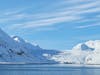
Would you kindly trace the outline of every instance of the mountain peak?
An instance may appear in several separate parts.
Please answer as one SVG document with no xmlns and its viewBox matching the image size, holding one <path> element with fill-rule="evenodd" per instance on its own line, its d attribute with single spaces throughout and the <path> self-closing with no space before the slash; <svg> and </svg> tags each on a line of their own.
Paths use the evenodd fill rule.
<svg viewBox="0 0 100 75">
<path fill-rule="evenodd" d="M 76 50 L 85 51 L 92 51 L 96 49 L 92 46 L 94 45 L 93 41 L 86 41 L 88 42 L 77 44 L 79 45 L 74 46 L 72 50 Z"/>
<path fill-rule="evenodd" d="M 11 37 L 16 41 L 19 42 L 23 42 L 24 43 L 25 42 L 24 39 L 20 38 L 22 37 L 16 36 Z"/>
</svg>

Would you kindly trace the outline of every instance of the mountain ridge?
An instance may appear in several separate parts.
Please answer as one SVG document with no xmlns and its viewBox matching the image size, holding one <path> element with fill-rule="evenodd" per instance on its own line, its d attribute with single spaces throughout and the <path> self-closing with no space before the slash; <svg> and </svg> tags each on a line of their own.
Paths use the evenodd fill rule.
<svg viewBox="0 0 100 75">
<path fill-rule="evenodd" d="M 55 63 L 70 64 L 100 64 L 100 40 L 90 40 L 86 42 L 77 44 L 77 45 L 72 48 L 73 49 L 69 51 L 65 50 L 67 51 L 50 50 L 41 48 L 39 45 L 34 45 L 26 41 L 18 36 L 15 36 L 11 37 L 3 31 L 0 28 L 0 60 L 1 64 L 3 62 L 9 63 L 10 62 L 15 63 L 13 62 L 21 63 L 19 62 L 30 63 Z"/>
<path fill-rule="evenodd" d="M 15 36 L 11 37 L 0 29 L 0 54 L 1 58 L 0 56 L 0 62 L 35 62 L 33 63 L 37 62 L 41 62 L 39 63 L 46 62 L 55 62 L 53 60 L 49 60 L 45 57 L 42 55 L 45 53 L 50 54 L 50 52 L 52 56 L 53 52 L 55 54 L 59 52 L 60 51 L 53 51 L 53 49 L 51 53 L 50 50 L 43 49 L 38 46 L 39 45 L 34 45 L 30 43 L 25 41 L 21 38 L 17 36 Z"/>
</svg>

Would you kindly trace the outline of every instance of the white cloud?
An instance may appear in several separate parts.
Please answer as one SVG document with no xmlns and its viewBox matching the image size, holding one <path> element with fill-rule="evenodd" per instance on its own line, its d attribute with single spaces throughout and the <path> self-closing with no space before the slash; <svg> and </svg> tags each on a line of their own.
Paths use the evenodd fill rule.
<svg viewBox="0 0 100 75">
<path fill-rule="evenodd" d="M 24 28 L 28 28 L 35 27 L 47 26 L 54 25 L 56 23 L 66 22 L 73 21 L 79 19 L 78 17 L 74 16 L 63 16 L 61 17 L 57 17 L 45 19 L 40 20 L 36 21 L 27 22 L 22 24 L 21 26 Z"/>
<path fill-rule="evenodd" d="M 100 26 L 100 23 L 96 23 L 96 24 L 85 25 L 81 26 L 77 26 L 76 28 L 82 29 L 83 28 L 87 28 L 91 27 Z"/>
<path fill-rule="evenodd" d="M 55 6 L 53 3 L 52 9 L 53 8 L 51 12 L 45 12 L 29 13 L 31 14 L 23 12 L 23 10 L 10 11 L 5 13 L 1 19 L 0 17 L 0 23 L 5 23 L 12 22 L 11 26 L 8 27 L 12 29 L 13 29 L 21 27 L 19 28 L 36 28 L 40 27 L 51 26 L 55 25 L 59 23 L 66 22 L 66 23 L 69 22 L 80 22 L 80 23 L 86 19 L 87 18 L 83 18 L 84 16 L 84 14 L 98 12 L 100 12 L 100 1 L 96 0 L 97 1 L 86 0 L 88 1 L 80 0 L 68 0 L 66 1 L 62 1 L 62 3 L 61 5 L 59 1 L 58 5 L 56 2 Z M 80 26 L 76 28 L 81 28 L 92 27 L 92 25 L 87 25 L 88 26 Z M 27 9 L 23 9 L 27 11 L 29 10 Z M 94 26 L 100 26 L 98 25 L 93 25 Z M 62 5 L 64 2 L 64 6 Z M 47 9 L 49 8 L 51 7 L 47 7 Z M 17 22 L 20 21 L 22 22 Z"/>
</svg>

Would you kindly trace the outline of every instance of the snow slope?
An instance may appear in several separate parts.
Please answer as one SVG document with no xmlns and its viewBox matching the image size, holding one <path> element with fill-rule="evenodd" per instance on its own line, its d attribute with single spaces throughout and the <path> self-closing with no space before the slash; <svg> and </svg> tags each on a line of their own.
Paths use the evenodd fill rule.
<svg viewBox="0 0 100 75">
<path fill-rule="evenodd" d="M 50 63 L 54 63 L 56 61 L 50 60 L 46 57 L 45 58 L 44 54 L 51 55 L 51 56 L 55 54 L 59 53 L 59 51 L 53 50 L 48 50 L 40 48 L 38 45 L 34 45 L 30 43 L 25 41 L 21 38 L 17 36 L 15 36 L 11 37 L 4 32 L 0 29 L 0 62 L 21 62 L 36 63 L 48 63 L 46 62 Z"/>
</svg>

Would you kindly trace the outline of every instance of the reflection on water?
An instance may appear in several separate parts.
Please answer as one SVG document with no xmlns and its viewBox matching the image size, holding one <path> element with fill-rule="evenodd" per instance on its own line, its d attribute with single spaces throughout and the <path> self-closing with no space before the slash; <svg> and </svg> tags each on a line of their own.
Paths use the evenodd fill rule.
<svg viewBox="0 0 100 75">
<path fill-rule="evenodd" d="M 92 66 L 80 66 L 82 65 L 78 66 L 64 65 L 34 65 L 36 64 L 32 65 L 33 64 L 29 65 L 0 65 L 0 75 L 100 75 L 100 67 L 94 66 L 90 67 Z"/>
</svg>

